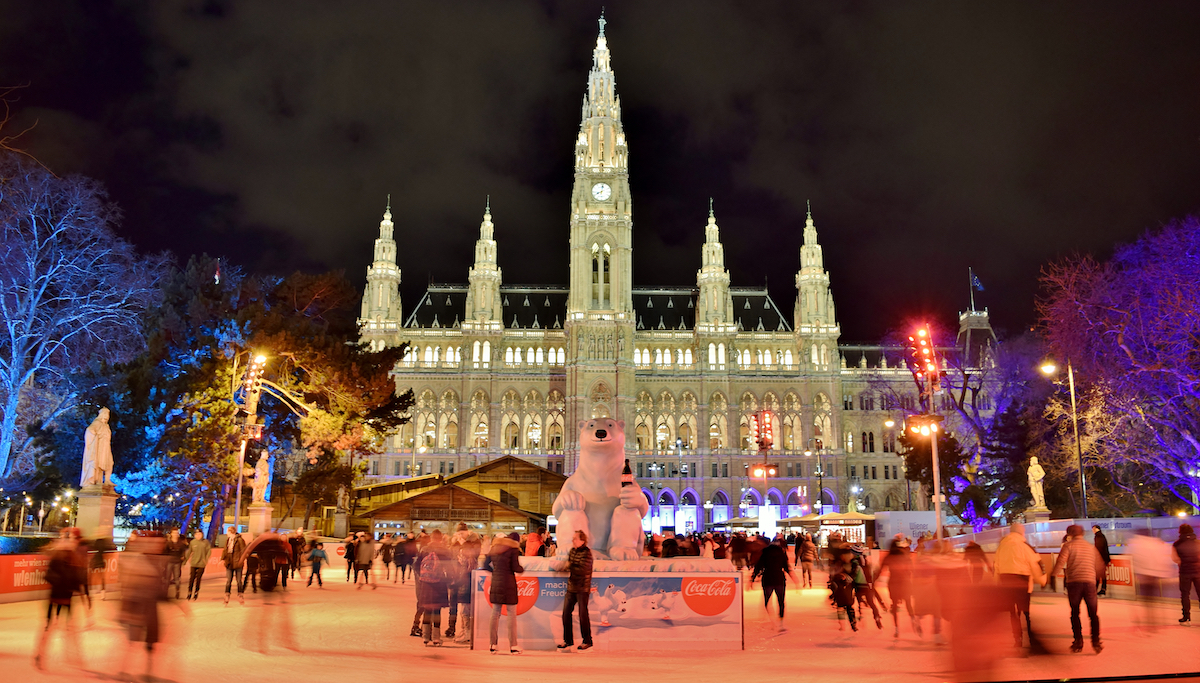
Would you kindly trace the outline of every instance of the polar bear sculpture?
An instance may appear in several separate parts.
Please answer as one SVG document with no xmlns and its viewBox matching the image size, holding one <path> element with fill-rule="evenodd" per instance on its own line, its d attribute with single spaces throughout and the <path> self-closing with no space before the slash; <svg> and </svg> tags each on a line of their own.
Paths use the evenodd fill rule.
<svg viewBox="0 0 1200 683">
<path fill-rule="evenodd" d="M 638 485 L 621 487 L 621 476 L 625 460 L 625 422 L 608 418 L 599 418 L 579 423 L 579 464 L 574 473 L 567 479 L 551 510 L 557 519 L 557 536 L 560 557 L 566 557 L 576 530 L 582 530 L 587 534 L 592 551 L 600 558 L 607 557 L 614 560 L 635 560 L 641 556 L 643 545 L 642 519 L 649 511 L 649 503 Z"/>
</svg>

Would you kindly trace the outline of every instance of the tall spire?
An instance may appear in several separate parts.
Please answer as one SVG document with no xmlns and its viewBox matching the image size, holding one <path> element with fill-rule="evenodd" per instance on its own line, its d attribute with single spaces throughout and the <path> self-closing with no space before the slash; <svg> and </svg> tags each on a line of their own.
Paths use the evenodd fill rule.
<svg viewBox="0 0 1200 683">
<path fill-rule="evenodd" d="M 367 268 L 367 284 L 363 297 L 361 313 L 362 321 L 370 321 L 379 326 L 398 326 L 400 322 L 401 310 L 399 287 L 401 280 L 401 272 L 397 264 L 397 247 L 394 237 L 394 226 L 390 209 L 390 193 L 382 219 L 379 225 L 379 237 L 375 240 L 373 263 Z"/>
<path fill-rule="evenodd" d="M 620 119 L 620 99 L 615 92 L 615 76 L 611 64 L 611 56 L 604 31 L 605 20 L 602 14 L 599 20 L 600 29 L 593 53 L 593 65 L 588 78 L 588 87 L 583 102 L 580 132 L 576 148 L 576 166 L 590 169 L 626 167 L 626 156 L 625 139 Z"/>
<path fill-rule="evenodd" d="M 832 295 L 829 289 L 829 276 L 823 266 L 823 256 L 809 202 L 807 209 L 803 238 L 803 244 L 800 249 L 800 269 L 796 276 L 796 284 L 798 295 L 795 310 L 795 329 L 799 332 L 803 327 L 807 329 L 837 327 Z"/>
<path fill-rule="evenodd" d="M 697 275 L 697 283 L 699 291 L 696 319 L 697 331 L 715 333 L 720 332 L 733 321 L 732 310 L 732 297 L 729 289 L 730 277 L 724 263 L 723 246 L 720 241 L 719 229 L 716 220 L 711 197 L 708 222 L 705 228 L 705 241 L 702 254 L 702 266 Z"/>
<path fill-rule="evenodd" d="M 502 328 L 502 309 L 499 289 L 502 281 L 502 273 L 497 261 L 497 244 L 494 238 L 494 226 L 490 209 L 490 194 L 485 201 L 485 211 L 480 226 L 480 236 L 476 243 L 474 264 L 469 272 L 468 279 L 469 285 L 465 308 L 465 320 L 462 324 L 463 329 L 496 330 Z"/>
</svg>

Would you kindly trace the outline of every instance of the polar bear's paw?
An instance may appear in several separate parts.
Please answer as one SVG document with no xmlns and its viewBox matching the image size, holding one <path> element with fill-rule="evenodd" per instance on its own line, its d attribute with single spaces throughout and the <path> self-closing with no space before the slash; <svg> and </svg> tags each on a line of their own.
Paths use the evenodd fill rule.
<svg viewBox="0 0 1200 683">
<path fill-rule="evenodd" d="M 628 561 L 640 559 L 641 555 L 639 549 L 624 547 L 614 547 L 609 549 L 609 554 L 612 560 L 617 561 Z"/>
</svg>

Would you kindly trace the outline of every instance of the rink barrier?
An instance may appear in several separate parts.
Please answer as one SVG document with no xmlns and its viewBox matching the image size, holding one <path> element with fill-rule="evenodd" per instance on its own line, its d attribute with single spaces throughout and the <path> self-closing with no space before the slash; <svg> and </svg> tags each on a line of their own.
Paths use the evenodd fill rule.
<svg viewBox="0 0 1200 683">
<path fill-rule="evenodd" d="M 588 610 L 594 645 L 598 651 L 647 650 L 744 650 L 744 622 L 743 575 L 739 572 L 619 572 L 595 571 Z M 563 638 L 562 611 L 565 598 L 567 574 L 563 572 L 527 571 L 516 576 L 518 587 L 518 605 L 503 607 L 502 615 L 515 607 L 518 618 L 519 646 L 528 650 L 554 650 Z M 475 570 L 472 575 L 472 608 L 474 612 L 472 649 L 487 652 L 492 608 L 489 598 L 491 571 Z M 507 617 L 501 616 L 498 649 L 507 651 Z M 582 642 L 577 613 L 573 617 L 575 644 Z"/>
<path fill-rule="evenodd" d="M 17 555 L 0 555 L 0 604 L 48 599 L 50 586 L 45 580 L 45 574 L 50 558 L 43 554 L 21 554 Z M 106 553 L 104 570 L 88 568 L 88 587 L 106 584 L 109 590 L 119 588 L 119 550 Z M 205 578 L 214 578 L 218 572 L 224 578 L 224 567 L 220 563 L 221 549 L 215 547 L 206 566 Z M 184 564 L 181 580 L 186 582 L 189 574 L 189 567 Z"/>
</svg>

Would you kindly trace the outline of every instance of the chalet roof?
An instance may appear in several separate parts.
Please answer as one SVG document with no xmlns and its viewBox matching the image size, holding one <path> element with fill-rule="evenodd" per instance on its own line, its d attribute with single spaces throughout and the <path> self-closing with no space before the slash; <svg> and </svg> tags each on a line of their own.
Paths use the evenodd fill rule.
<svg viewBox="0 0 1200 683">
<path fill-rule="evenodd" d="M 446 483 L 451 484 L 468 479 L 480 473 L 515 463 L 525 469 L 536 470 L 550 475 L 565 482 L 567 476 L 553 471 L 531 462 L 509 455 L 505 455 L 501 457 L 446 477 Z"/>
<path fill-rule="evenodd" d="M 503 509 L 520 515 L 530 519 L 541 519 L 541 516 L 534 513 L 521 510 L 461 487 L 454 484 L 447 484 L 442 487 L 411 496 L 403 500 L 380 507 L 362 515 L 367 518 L 386 517 L 388 513 L 398 511 L 401 506 L 420 507 L 421 500 L 445 492 L 449 489 L 455 497 L 460 496 L 477 499 L 487 505 Z"/>
</svg>

